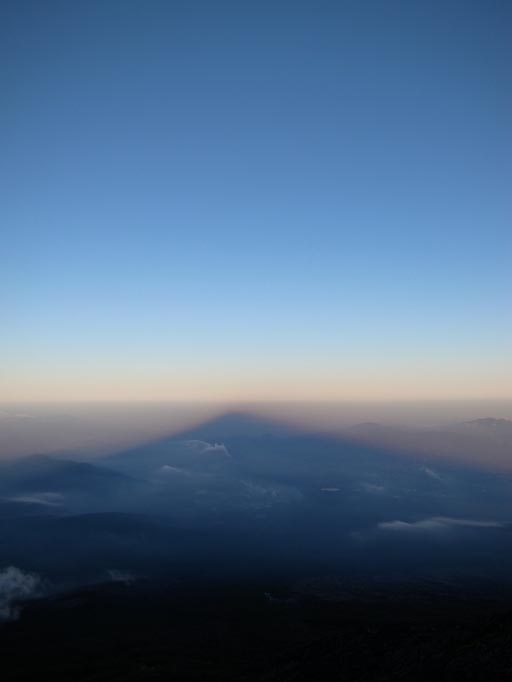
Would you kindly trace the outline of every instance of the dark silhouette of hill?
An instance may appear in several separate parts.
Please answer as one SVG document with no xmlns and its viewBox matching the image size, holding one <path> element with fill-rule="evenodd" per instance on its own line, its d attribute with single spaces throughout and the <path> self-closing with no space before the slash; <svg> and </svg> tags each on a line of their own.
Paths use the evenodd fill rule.
<svg viewBox="0 0 512 682">
<path fill-rule="evenodd" d="M 90 510 L 96 507 L 108 507 L 142 493 L 144 484 L 120 472 L 94 464 L 69 460 L 55 459 L 46 455 L 35 455 L 0 463 L 0 515 L 5 514 L 16 513 L 17 506 L 22 514 L 28 511 L 50 512 L 55 514 L 82 510 Z"/>
<path fill-rule="evenodd" d="M 274 583 L 262 583 L 242 585 L 192 581 L 173 584 L 100 585 L 34 603 L 23 611 L 21 620 L 0 627 L 2 673 L 8 681 L 19 682 L 47 679 L 57 682 L 116 682 L 124 679 L 138 682 L 171 680 L 277 682 L 288 680 L 330 682 L 334 680 L 380 682 L 384 680 L 459 682 L 484 682 L 510 679 L 512 620 L 509 600 L 504 599 L 501 604 L 477 597 L 470 603 L 452 596 L 424 598 L 390 592 L 385 598 L 338 602 L 305 598 Z"/>
<path fill-rule="evenodd" d="M 0 463 L 0 487 L 16 488 L 28 491 L 58 489 L 78 489 L 83 490 L 84 486 L 108 485 L 115 480 L 126 480 L 126 476 L 118 472 L 89 463 L 69 460 L 55 459 L 47 455 L 34 455 Z"/>
</svg>

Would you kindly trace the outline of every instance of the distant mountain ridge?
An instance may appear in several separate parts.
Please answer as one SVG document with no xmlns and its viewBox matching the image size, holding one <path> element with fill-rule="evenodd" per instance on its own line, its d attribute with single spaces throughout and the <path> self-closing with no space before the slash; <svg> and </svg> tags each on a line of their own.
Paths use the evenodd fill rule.
<svg viewBox="0 0 512 682">
<path fill-rule="evenodd" d="M 96 506 L 108 508 L 130 493 L 140 493 L 141 483 L 121 472 L 102 466 L 86 462 L 56 459 L 46 455 L 34 455 L 18 459 L 0 462 L 0 500 L 6 509 L 14 509 L 16 505 L 28 505 L 56 513 L 65 513 L 71 511 L 78 511 Z"/>
<path fill-rule="evenodd" d="M 438 457 L 484 467 L 491 466 L 512 471 L 512 419 L 486 417 L 473 420 L 451 424 L 441 428 L 417 428 L 390 426 L 374 423 L 363 423 L 345 429 L 343 433 L 347 436 L 366 443 L 387 448 L 394 448 L 403 453 Z"/>
</svg>

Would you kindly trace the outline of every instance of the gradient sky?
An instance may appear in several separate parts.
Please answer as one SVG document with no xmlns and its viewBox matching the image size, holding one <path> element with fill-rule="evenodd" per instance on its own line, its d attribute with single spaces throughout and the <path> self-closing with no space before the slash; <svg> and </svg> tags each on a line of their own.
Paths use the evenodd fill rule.
<svg viewBox="0 0 512 682">
<path fill-rule="evenodd" d="M 148 1 L 29 2 L 3 0 L 0 9 L 0 206 L 1 400 L 144 399 L 296 399 L 495 398 L 512 396 L 511 237 L 510 189 L 512 157 L 512 4 L 492 0 L 280 2 Z"/>
</svg>

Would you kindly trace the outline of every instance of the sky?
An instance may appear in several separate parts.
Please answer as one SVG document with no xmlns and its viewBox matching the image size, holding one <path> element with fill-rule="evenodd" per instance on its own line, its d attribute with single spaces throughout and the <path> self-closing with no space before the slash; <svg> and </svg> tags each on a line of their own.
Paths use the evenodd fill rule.
<svg viewBox="0 0 512 682">
<path fill-rule="evenodd" d="M 133 0 L 74 2 L 3 0 L 0 9 L 0 326 L 0 401 L 149 400 L 341 400 L 494 399 L 512 397 L 511 234 L 512 9 L 510 3 L 490 0 L 259 2 Z"/>
</svg>

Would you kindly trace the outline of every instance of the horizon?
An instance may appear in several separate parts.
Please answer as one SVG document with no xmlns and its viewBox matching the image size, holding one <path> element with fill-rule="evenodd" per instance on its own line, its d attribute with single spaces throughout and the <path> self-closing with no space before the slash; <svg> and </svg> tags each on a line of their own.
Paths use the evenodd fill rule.
<svg viewBox="0 0 512 682">
<path fill-rule="evenodd" d="M 512 423 L 512 401 L 465 401 L 366 402 L 354 401 L 321 402 L 299 401 L 221 403 L 217 402 L 167 401 L 78 402 L 54 403 L 0 403 L 0 459 L 38 454 L 47 454 L 89 460 L 161 440 L 173 439 L 186 432 L 225 419 L 254 420 L 291 433 L 339 438 L 347 437 L 354 426 L 375 424 L 404 433 L 412 429 L 425 434 L 448 431 L 456 426 L 490 419 Z M 465 452 L 462 443 L 454 453 L 442 445 L 431 448 L 433 454 L 481 468 L 509 470 L 512 466 L 509 453 L 485 451 L 485 441 L 474 450 L 465 443 L 470 452 Z M 417 446 L 413 443 L 392 442 L 392 447 L 414 457 Z M 385 443 L 388 434 L 380 434 Z"/>
</svg>

